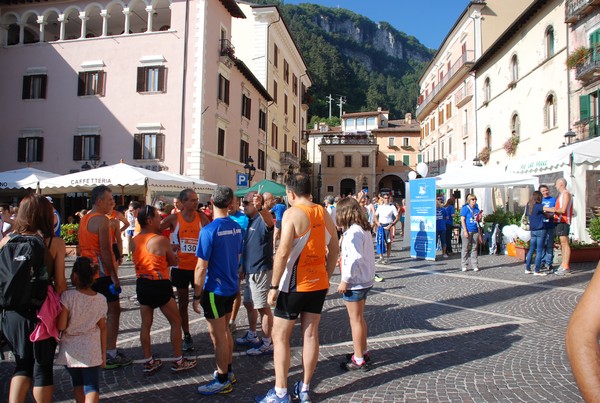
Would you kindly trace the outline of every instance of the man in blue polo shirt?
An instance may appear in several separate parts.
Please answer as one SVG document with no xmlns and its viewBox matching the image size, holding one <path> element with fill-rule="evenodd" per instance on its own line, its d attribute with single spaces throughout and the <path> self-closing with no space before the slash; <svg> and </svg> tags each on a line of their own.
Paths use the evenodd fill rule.
<svg viewBox="0 0 600 403">
<path fill-rule="evenodd" d="M 545 247 L 544 250 L 544 254 L 542 258 L 542 264 L 541 271 L 547 269 L 551 274 L 553 271 L 552 265 L 553 261 L 554 235 L 555 222 L 554 224 L 553 213 L 547 213 L 547 215 L 543 222 L 543 228 L 546 230 L 546 234 L 544 242 Z M 542 202 L 543 207 L 555 207 L 556 203 L 556 198 L 551 196 L 547 185 L 543 184 L 539 186 L 539 190 L 542 194 L 543 197 Z"/>
<path fill-rule="evenodd" d="M 245 214 L 250 218 L 245 238 L 242 259 L 243 276 L 246 280 L 246 287 L 244 291 L 244 305 L 248 311 L 249 330 L 244 337 L 236 339 L 236 344 L 247 345 L 254 344 L 254 348 L 248 349 L 247 354 L 255 356 L 274 352 L 271 337 L 271 333 L 273 322 L 273 316 L 267 298 L 271 282 L 273 262 L 273 229 L 274 225 L 271 213 L 264 205 L 263 196 L 255 192 L 249 192 L 244 198 Z M 261 345 L 256 345 L 258 340 L 256 335 L 258 315 L 260 312 L 263 336 Z"/>
<path fill-rule="evenodd" d="M 196 254 L 198 261 L 195 269 L 194 282 L 193 310 L 199 314 L 201 305 L 208 325 L 208 329 L 214 346 L 217 368 L 215 379 L 207 384 L 198 387 L 198 393 L 205 395 L 230 393 L 233 389 L 231 382 L 234 378 L 232 367 L 233 339 L 228 324 L 233 304 L 239 288 L 239 277 L 238 272 L 239 258 L 242 251 L 242 228 L 228 216 L 228 210 L 232 207 L 233 199 L 233 192 L 231 188 L 224 186 L 217 186 L 213 194 L 212 199 L 214 209 L 212 222 L 204 227 L 200 233 Z"/>
</svg>

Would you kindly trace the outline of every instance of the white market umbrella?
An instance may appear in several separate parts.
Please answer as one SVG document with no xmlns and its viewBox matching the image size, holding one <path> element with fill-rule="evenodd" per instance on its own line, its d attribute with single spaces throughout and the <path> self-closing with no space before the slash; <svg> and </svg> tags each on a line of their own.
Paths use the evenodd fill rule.
<svg viewBox="0 0 600 403">
<path fill-rule="evenodd" d="M 461 188 L 482 188 L 533 185 L 536 189 L 539 185 L 539 179 L 535 176 L 527 174 L 518 174 L 494 168 L 484 167 L 467 166 L 451 170 L 436 177 L 436 188 L 450 188 L 454 189 Z"/>
<path fill-rule="evenodd" d="M 29 167 L 19 169 L 2 172 L 0 172 L 0 189 L 37 189 L 38 183 L 43 180 L 61 176 L 58 174 Z"/>
</svg>

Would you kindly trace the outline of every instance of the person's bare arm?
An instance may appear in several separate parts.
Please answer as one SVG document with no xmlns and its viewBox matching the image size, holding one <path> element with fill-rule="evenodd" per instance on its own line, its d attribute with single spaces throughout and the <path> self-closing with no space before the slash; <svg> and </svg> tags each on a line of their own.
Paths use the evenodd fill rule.
<svg viewBox="0 0 600 403">
<path fill-rule="evenodd" d="M 265 204 L 262 195 L 256 194 L 253 198 L 253 204 L 256 209 L 260 211 L 258 212 L 268 228 L 272 228 L 274 225 L 272 214 L 270 213 L 269 209 Z"/>
<path fill-rule="evenodd" d="M 104 216 L 100 216 L 92 218 L 98 221 L 98 232 L 100 251 L 100 257 L 105 268 L 110 274 L 115 288 L 120 287 L 120 283 L 116 269 L 110 238 L 110 233 L 109 220 Z"/>
<path fill-rule="evenodd" d="M 177 216 L 176 214 L 172 214 L 161 220 L 160 227 L 159 226 L 160 231 L 162 231 L 168 228 L 169 230 L 174 231 L 177 220 Z"/>
<path fill-rule="evenodd" d="M 172 249 L 169 241 L 166 237 L 162 237 L 161 242 L 166 253 L 167 262 L 169 266 L 177 266 L 178 264 L 178 258 L 176 254 Z"/>
<path fill-rule="evenodd" d="M 104 317 L 97 322 L 97 326 L 99 327 L 100 331 L 100 337 L 102 356 L 102 365 L 101 363 L 102 368 L 104 368 L 106 364 L 106 359 L 107 339 L 106 318 Z"/>
<path fill-rule="evenodd" d="M 291 252 L 296 234 L 296 229 L 294 221 L 301 218 L 298 214 L 305 214 L 296 208 L 291 208 L 286 210 L 283 216 L 279 247 L 277 249 L 274 259 L 271 285 L 278 285 L 284 272 L 287 261 Z M 268 303 L 273 306 L 277 300 L 278 290 L 269 290 L 268 297 Z"/>
<path fill-rule="evenodd" d="M 65 260 L 66 250 L 64 242 L 61 238 L 57 237 L 53 237 L 50 249 L 50 254 L 53 258 L 54 270 L 54 286 L 55 290 L 59 295 L 63 293 L 67 288 L 65 273 Z"/>
<path fill-rule="evenodd" d="M 337 236 L 337 230 L 332 218 L 329 214 L 324 214 L 325 220 L 326 231 L 330 234 L 330 239 L 326 249 L 328 249 L 326 265 L 329 280 L 332 276 L 338 261 L 340 246 Z"/>
<path fill-rule="evenodd" d="M 199 306 L 200 304 L 200 300 L 195 298 L 201 296 L 206 276 L 208 265 L 208 261 L 199 258 L 195 269 L 194 276 L 194 291 L 193 308 L 196 313 L 201 314 Z"/>
<path fill-rule="evenodd" d="M 68 325 L 68 316 L 69 312 L 67 308 L 63 305 L 61 304 L 62 309 L 56 321 L 56 328 L 60 331 L 65 331 Z"/>
<path fill-rule="evenodd" d="M 562 196 L 563 198 L 563 203 L 561 203 L 562 207 L 559 208 L 555 206 L 556 207 L 545 207 L 542 209 L 546 212 L 556 213 L 559 214 L 563 214 L 567 213 L 571 199 L 571 194 L 567 192 L 564 192 L 566 193 Z"/>
<path fill-rule="evenodd" d="M 204 212 L 200 211 L 198 212 L 199 214 L 201 223 L 202 227 L 203 227 L 209 224 L 210 223 L 210 219 L 208 217 Z"/>
<path fill-rule="evenodd" d="M 461 216 L 461 226 L 462 232 L 466 238 L 468 235 L 468 233 L 466 225 L 466 218 L 465 216 Z"/>
<path fill-rule="evenodd" d="M 600 347 L 598 343 L 600 335 L 600 317 L 598 303 L 600 296 L 600 261 L 594 275 L 572 315 L 566 332 L 566 343 L 567 351 L 571 364 L 573 374 L 583 397 L 586 402 L 600 402 Z"/>
</svg>

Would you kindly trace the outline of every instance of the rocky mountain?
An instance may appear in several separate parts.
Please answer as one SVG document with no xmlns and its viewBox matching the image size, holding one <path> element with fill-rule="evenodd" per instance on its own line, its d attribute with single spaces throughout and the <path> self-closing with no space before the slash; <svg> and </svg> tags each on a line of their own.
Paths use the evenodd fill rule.
<svg viewBox="0 0 600 403">
<path fill-rule="evenodd" d="M 390 119 L 402 118 L 406 112 L 414 112 L 418 91 L 418 80 L 426 64 L 432 59 L 434 51 L 421 44 L 416 38 L 399 31 L 386 22 L 376 23 L 363 16 L 342 8 L 331 8 L 309 3 L 297 5 L 286 4 L 279 0 L 255 0 L 254 3 L 278 5 L 308 65 L 313 84 L 309 92 L 314 101 L 309 110 L 312 116 L 327 117 L 329 108 L 327 98 L 329 94 L 338 99 L 341 95 L 346 98 L 345 112 L 375 110 L 379 107 L 390 110 Z M 339 107 L 333 108 L 334 115 L 339 115 Z"/>
</svg>

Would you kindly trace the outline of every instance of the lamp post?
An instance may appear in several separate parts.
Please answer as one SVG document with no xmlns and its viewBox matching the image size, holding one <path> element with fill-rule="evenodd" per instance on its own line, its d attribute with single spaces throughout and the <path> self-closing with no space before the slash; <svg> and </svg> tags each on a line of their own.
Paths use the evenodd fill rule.
<svg viewBox="0 0 600 403">
<path fill-rule="evenodd" d="M 248 178 L 248 184 L 250 187 L 251 183 L 251 182 L 255 175 L 256 171 L 256 169 L 254 165 L 254 161 L 251 156 L 247 156 L 246 162 L 244 166 L 244 171 Z"/>
<path fill-rule="evenodd" d="M 576 133 L 569 129 L 565 135 L 564 135 L 566 142 L 567 145 L 570 145 L 572 141 L 576 136 Z"/>
</svg>

